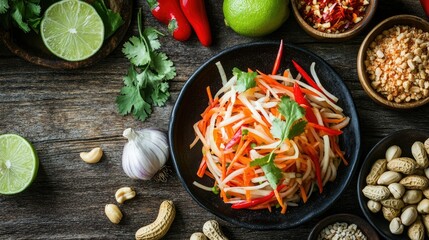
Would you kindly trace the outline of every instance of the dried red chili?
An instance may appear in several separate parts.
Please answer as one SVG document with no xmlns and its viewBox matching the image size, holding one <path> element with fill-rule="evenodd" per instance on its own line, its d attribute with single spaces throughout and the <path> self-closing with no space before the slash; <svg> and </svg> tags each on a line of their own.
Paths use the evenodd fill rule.
<svg viewBox="0 0 429 240">
<path fill-rule="evenodd" d="M 349 29 L 362 20 L 369 2 L 368 0 L 300 0 L 298 6 L 300 13 L 304 20 L 314 28 L 322 32 L 331 33 L 340 33 Z"/>
</svg>

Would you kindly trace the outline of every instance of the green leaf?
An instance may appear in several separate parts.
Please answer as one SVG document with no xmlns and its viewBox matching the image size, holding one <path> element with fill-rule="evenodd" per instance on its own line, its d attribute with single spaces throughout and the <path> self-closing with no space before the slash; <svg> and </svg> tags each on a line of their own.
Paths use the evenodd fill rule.
<svg viewBox="0 0 429 240">
<path fill-rule="evenodd" d="M 291 119 L 289 121 L 293 122 L 305 116 L 305 109 L 301 107 L 298 103 L 286 96 L 284 96 L 283 98 L 282 96 L 280 103 L 278 104 L 278 108 L 279 112 L 287 119 Z"/>
<path fill-rule="evenodd" d="M 132 36 L 124 45 L 122 51 L 125 55 L 130 61 L 133 64 L 137 66 L 143 66 L 147 64 L 151 61 L 151 58 L 147 48 L 143 41 L 139 38 L 135 36 Z"/>
<path fill-rule="evenodd" d="M 27 23 L 25 23 L 23 18 L 24 10 L 24 4 L 22 0 L 20 1 L 16 1 L 11 13 L 11 16 L 12 18 L 18 26 L 21 29 L 26 33 L 30 31 L 30 29 Z"/>
<path fill-rule="evenodd" d="M 39 1 L 29 1 L 27 0 L 25 6 L 24 15 L 26 20 L 29 20 L 34 18 L 38 18 L 41 12 L 41 8 L 39 4 Z"/>
<path fill-rule="evenodd" d="M 256 159 L 251 162 L 250 161 L 250 166 L 260 166 L 263 170 L 268 181 L 273 189 L 276 189 L 278 183 L 282 177 L 282 174 L 280 169 L 275 165 L 274 160 L 276 155 L 272 152 L 271 153 L 261 158 Z"/>
<path fill-rule="evenodd" d="M 300 121 L 295 122 L 294 126 L 293 124 L 289 132 L 288 138 L 291 139 L 294 137 L 299 135 L 305 131 L 305 128 L 307 124 L 307 121 L 303 120 L 298 120 Z"/>
<path fill-rule="evenodd" d="M 233 75 L 237 76 L 236 89 L 240 93 L 245 91 L 250 88 L 252 88 L 256 86 L 256 82 L 255 79 L 257 75 L 257 73 L 255 72 L 244 72 L 237 68 L 233 68 Z"/>
<path fill-rule="evenodd" d="M 2 14 L 6 13 L 9 8 L 8 0 L 0 0 L 0 14 Z"/>
<path fill-rule="evenodd" d="M 153 51 L 159 49 L 161 46 L 160 41 L 159 43 L 158 36 L 163 34 L 160 33 L 160 32 L 155 29 L 151 27 L 147 27 L 143 32 L 143 36 L 147 38 L 148 44 L 149 45 L 151 50 Z"/>
<path fill-rule="evenodd" d="M 104 0 L 95 0 L 92 4 L 92 5 L 95 9 L 101 18 L 103 22 L 105 30 L 105 39 L 109 38 L 124 22 L 124 21 L 120 15 L 120 14 L 115 12 L 110 9 L 108 9 L 104 2 Z"/>
<path fill-rule="evenodd" d="M 286 122 L 281 120 L 277 118 L 275 118 L 272 123 L 272 125 L 270 131 L 272 134 L 274 138 L 283 139 L 284 139 L 283 133 L 284 135 L 284 130 L 286 127 Z"/>
<path fill-rule="evenodd" d="M 173 79 L 176 75 L 175 67 L 173 65 L 173 61 L 169 60 L 165 53 L 154 53 L 152 56 L 151 68 L 156 70 L 158 74 L 158 75 L 163 76 L 167 80 Z"/>
</svg>

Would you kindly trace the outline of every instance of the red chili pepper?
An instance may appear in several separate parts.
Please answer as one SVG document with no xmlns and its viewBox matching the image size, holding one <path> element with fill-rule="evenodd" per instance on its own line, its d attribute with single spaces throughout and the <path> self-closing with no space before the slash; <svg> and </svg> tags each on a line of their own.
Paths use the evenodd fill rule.
<svg viewBox="0 0 429 240">
<path fill-rule="evenodd" d="M 191 26 L 182 11 L 180 7 L 179 0 L 147 0 L 150 7 L 152 13 L 155 18 L 162 23 L 168 26 L 168 29 L 176 40 L 183 41 L 187 40 L 191 36 L 192 32 Z"/>
<path fill-rule="evenodd" d="M 212 41 L 211 33 L 208 18 L 206 12 L 204 0 L 180 0 L 180 5 L 183 12 L 186 17 L 192 26 L 198 38 L 202 45 L 207 47 L 211 45 Z"/>
<path fill-rule="evenodd" d="M 257 198 L 256 198 L 250 201 L 243 201 L 236 203 L 231 206 L 231 208 L 235 209 L 239 209 L 250 208 L 255 206 L 266 202 L 271 200 L 274 197 L 275 193 L 276 192 L 272 191 L 267 195 L 263 197 Z M 280 185 L 277 187 L 277 191 L 279 191 L 286 185 Z"/>
<path fill-rule="evenodd" d="M 333 136 L 341 135 L 343 132 L 340 130 L 333 129 L 313 123 L 308 123 L 308 125 L 316 129 L 318 129 L 324 132 L 328 135 Z"/>
<path fill-rule="evenodd" d="M 297 83 L 295 81 L 293 89 L 293 93 L 295 98 L 295 101 L 300 105 L 305 105 L 303 106 L 306 110 L 306 117 L 309 122 L 317 124 L 317 119 L 314 113 L 311 108 L 312 108 L 311 105 L 306 98 L 305 99 L 302 91 Z"/>
<path fill-rule="evenodd" d="M 298 63 L 293 60 L 292 61 L 292 62 L 294 66 L 297 70 L 307 82 L 308 84 L 320 92 L 322 92 L 323 93 L 319 86 L 316 83 L 310 76 Z"/>
<path fill-rule="evenodd" d="M 427 16 L 429 17 L 429 1 L 427 0 L 420 0 L 420 2 Z"/>
<path fill-rule="evenodd" d="M 275 75 L 277 72 L 279 68 L 281 61 L 281 60 L 283 53 L 283 38 L 280 43 L 279 49 L 277 55 L 274 66 L 272 71 L 272 75 Z"/>
<path fill-rule="evenodd" d="M 240 128 L 234 135 L 232 139 L 228 142 L 225 148 L 225 150 L 229 149 L 233 146 L 239 142 L 242 136 L 242 128 Z"/>
</svg>

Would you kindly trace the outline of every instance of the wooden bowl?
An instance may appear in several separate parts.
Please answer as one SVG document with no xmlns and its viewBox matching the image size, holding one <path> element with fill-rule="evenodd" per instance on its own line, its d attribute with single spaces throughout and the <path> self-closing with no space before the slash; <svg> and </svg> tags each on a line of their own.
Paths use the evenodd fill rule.
<svg viewBox="0 0 429 240">
<path fill-rule="evenodd" d="M 34 64 L 56 69 L 75 69 L 89 66 L 99 61 L 107 56 L 119 45 L 126 33 L 130 24 L 132 16 L 132 9 L 133 1 L 125 0 L 107 0 L 106 5 L 115 12 L 119 12 L 125 23 L 112 35 L 112 36 L 105 40 L 98 52 L 89 58 L 81 61 L 66 61 L 52 54 L 45 46 L 40 36 L 32 31 L 26 34 L 21 31 L 21 30 L 13 28 L 7 31 L 0 28 L 0 38 L 5 46 L 14 54 Z"/>
<path fill-rule="evenodd" d="M 421 18 L 415 16 L 409 15 L 398 15 L 386 19 L 380 23 L 372 29 L 363 41 L 360 47 L 357 58 L 357 70 L 359 79 L 362 86 L 365 91 L 369 96 L 372 99 L 379 104 L 386 107 L 393 109 L 409 109 L 418 107 L 423 105 L 429 102 L 429 97 L 416 101 L 411 102 L 397 103 L 393 101 L 390 101 L 374 90 L 371 85 L 371 81 L 368 76 L 364 62 L 366 57 L 366 52 L 369 46 L 374 40 L 374 39 L 384 31 L 396 25 L 406 25 L 415 27 L 421 29 L 426 32 L 429 32 L 429 23 L 425 20 Z"/>
<path fill-rule="evenodd" d="M 377 233 L 368 222 L 363 219 L 362 218 L 355 215 L 349 214 L 335 214 L 337 215 L 332 215 L 327 217 L 323 219 L 318 223 L 315 226 L 312 230 L 308 238 L 308 240 L 317 240 L 319 235 L 323 229 L 329 226 L 338 222 L 339 223 L 347 223 L 348 225 L 355 224 L 356 224 L 358 228 L 367 238 L 368 239 L 375 240 L 379 240 L 379 237 Z"/>
<path fill-rule="evenodd" d="M 369 0 L 369 5 L 368 5 L 364 16 L 362 20 L 354 26 L 346 31 L 341 33 L 328 33 L 322 32 L 314 28 L 305 21 L 301 15 L 298 8 L 298 0 L 291 0 L 294 16 L 298 23 L 305 32 L 314 38 L 319 40 L 323 40 L 335 42 L 344 41 L 352 38 L 361 32 L 370 21 L 376 12 L 376 8 L 378 4 L 378 0 Z"/>
</svg>

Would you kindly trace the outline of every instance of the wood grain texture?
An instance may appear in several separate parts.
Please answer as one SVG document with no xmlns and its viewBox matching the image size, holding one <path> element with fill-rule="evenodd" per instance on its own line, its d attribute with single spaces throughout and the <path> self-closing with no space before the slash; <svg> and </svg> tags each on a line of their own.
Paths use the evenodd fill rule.
<svg viewBox="0 0 429 240">
<path fill-rule="evenodd" d="M 209 48 L 202 47 L 194 34 L 188 42 L 178 42 L 168 35 L 165 27 L 153 19 L 145 0 L 134 1 L 134 17 L 129 30 L 125 38 L 137 33 L 135 16 L 139 7 L 143 8 L 145 26 L 153 26 L 167 34 L 161 39 L 162 49 L 174 62 L 177 69 L 177 76 L 170 84 L 172 96 L 165 107 L 157 107 L 150 118 L 143 123 L 130 116 L 122 117 L 117 112 L 115 100 L 122 85 L 122 78 L 126 73 L 129 63 L 123 56 L 120 47 L 107 57 L 91 67 L 74 70 L 56 70 L 33 65 L 11 54 L 4 46 L 0 45 L 0 133 L 17 133 L 29 139 L 34 145 L 39 155 L 40 165 L 38 176 L 30 188 L 20 194 L 12 196 L 0 196 L 0 239 L 133 239 L 136 230 L 142 226 L 150 223 L 156 218 L 160 203 L 165 199 L 172 199 L 176 205 L 177 216 L 165 239 L 188 239 L 194 231 L 201 231 L 203 222 L 217 218 L 196 204 L 187 193 L 174 172 L 167 183 L 131 180 L 122 172 L 121 161 L 122 149 L 125 142 L 121 132 L 128 127 L 138 128 L 155 127 L 167 132 L 170 112 L 181 88 L 193 71 L 213 55 L 226 48 L 247 42 L 283 39 L 311 51 L 325 59 L 340 75 L 351 92 L 357 106 L 361 126 L 362 142 L 362 159 L 376 142 L 393 131 L 406 128 L 429 129 L 429 106 L 401 112 L 384 108 L 374 103 L 361 88 L 356 74 L 356 59 L 358 48 L 366 33 L 379 22 L 389 16 L 405 13 L 425 17 L 417 0 L 381 0 L 376 15 L 367 28 L 354 39 L 341 43 L 324 43 L 311 38 L 301 29 L 292 16 L 277 32 L 262 38 L 248 38 L 240 36 L 223 25 L 222 1 L 206 1 L 213 37 L 213 46 Z M 325 216 L 336 213 L 353 213 L 363 217 L 358 205 L 356 193 L 356 175 L 347 190 L 332 208 L 324 214 L 297 228 L 281 231 L 265 231 L 259 232 L 234 226 L 220 220 L 224 233 L 232 239 L 306 239 L 312 227 Z M 120 206 L 124 216 L 123 221 L 118 225 L 111 224 L 104 214 L 104 204 L 115 203 L 114 194 L 117 189 L 124 186 L 136 187 L 137 197 Z M 79 152 L 88 150 L 101 145 L 105 154 L 99 164 L 89 165 L 79 159 Z"/>
</svg>

